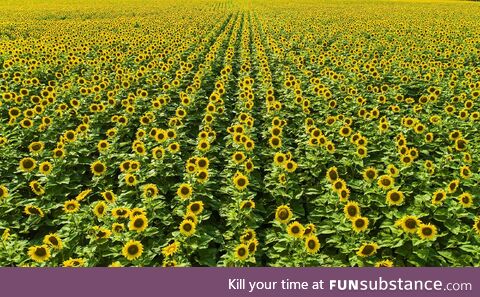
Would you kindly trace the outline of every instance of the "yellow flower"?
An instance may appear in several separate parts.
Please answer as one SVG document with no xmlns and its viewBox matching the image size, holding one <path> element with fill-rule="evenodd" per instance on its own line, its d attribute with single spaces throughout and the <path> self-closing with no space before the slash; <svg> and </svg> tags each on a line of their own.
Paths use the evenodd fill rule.
<svg viewBox="0 0 480 297">
<path fill-rule="evenodd" d="M 422 239 L 433 240 L 435 239 L 437 233 L 437 229 L 436 226 L 433 225 L 429 223 L 430 224 L 421 224 L 418 229 L 417 231 L 417 235 Z"/>
<path fill-rule="evenodd" d="M 42 263 L 48 260 L 51 256 L 50 251 L 47 245 L 42 245 L 40 246 L 34 246 L 30 247 L 27 254 L 33 260 L 39 263 Z"/>
<path fill-rule="evenodd" d="M 178 241 L 174 241 L 174 242 L 166 246 L 162 249 L 162 254 L 166 257 L 171 256 L 177 252 L 180 246 L 180 244 Z"/>
<path fill-rule="evenodd" d="M 142 255 L 143 251 L 143 245 L 138 241 L 134 240 L 130 240 L 123 246 L 122 251 L 122 255 L 129 260 L 134 260 L 138 258 Z"/>
<path fill-rule="evenodd" d="M 275 219 L 281 223 L 285 224 L 289 222 L 293 216 L 292 212 L 288 206 L 286 205 L 279 205 L 281 206 L 277 207 L 275 215 Z"/>
</svg>

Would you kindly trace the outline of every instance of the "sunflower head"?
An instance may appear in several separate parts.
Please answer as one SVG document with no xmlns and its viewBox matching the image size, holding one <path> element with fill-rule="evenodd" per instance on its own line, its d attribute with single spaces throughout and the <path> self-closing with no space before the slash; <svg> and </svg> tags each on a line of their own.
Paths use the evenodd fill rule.
<svg viewBox="0 0 480 297">
<path fill-rule="evenodd" d="M 55 249 L 59 250 L 63 248 L 63 244 L 61 238 L 56 234 L 51 233 L 49 234 L 44 236 L 43 243 Z"/>
<path fill-rule="evenodd" d="M 234 255 L 237 260 L 243 261 L 247 259 L 249 255 L 249 250 L 247 245 L 242 243 L 243 244 L 240 244 L 235 248 Z"/>
<path fill-rule="evenodd" d="M 381 176 L 380 176 L 377 183 L 380 188 L 384 190 L 387 190 L 393 187 L 394 185 L 394 180 L 391 176 L 387 175 L 383 175 Z"/>
<path fill-rule="evenodd" d="M 377 170 L 376 169 L 372 167 L 369 167 L 365 169 L 362 174 L 365 181 L 369 182 L 370 183 L 374 181 L 377 178 L 378 174 Z"/>
<path fill-rule="evenodd" d="M 422 239 L 430 240 L 434 240 L 436 236 L 437 232 L 437 227 L 431 224 L 420 224 L 420 225 L 417 231 L 417 235 Z"/>
<path fill-rule="evenodd" d="M 143 251 L 143 245 L 138 241 L 134 240 L 130 240 L 123 246 L 122 251 L 122 255 L 129 260 L 134 260 L 138 258 L 142 255 Z"/>
<path fill-rule="evenodd" d="M 99 176 L 104 174 L 105 173 L 107 168 L 105 164 L 102 162 L 97 160 L 93 163 L 92 163 L 90 167 L 91 171 L 95 176 Z"/>
<path fill-rule="evenodd" d="M 204 209 L 204 205 L 202 201 L 193 201 L 195 202 L 191 202 L 187 207 L 188 210 L 196 215 L 200 214 L 203 210 Z"/>
<path fill-rule="evenodd" d="M 363 232 L 367 230 L 369 223 L 369 222 L 368 218 L 359 216 L 352 219 L 352 229 L 357 233 Z"/>
<path fill-rule="evenodd" d="M 42 263 L 48 260 L 51 256 L 49 247 L 46 245 L 42 245 L 40 246 L 34 246 L 30 247 L 28 251 L 28 255 L 31 259 L 35 261 L 35 262 Z"/>
<path fill-rule="evenodd" d="M 363 243 L 359 250 L 357 251 L 357 255 L 361 257 L 366 257 L 374 255 L 377 251 L 379 247 L 376 243 Z"/>
<path fill-rule="evenodd" d="M 352 201 L 348 201 L 346 205 L 344 207 L 344 213 L 347 218 L 347 219 L 352 220 L 360 216 L 361 215 L 360 208 L 357 202 Z"/>
<path fill-rule="evenodd" d="M 196 228 L 196 224 L 190 220 L 186 219 L 184 219 L 181 223 L 179 227 L 180 231 L 180 233 L 187 237 L 188 237 L 192 236 L 195 232 Z"/>
<path fill-rule="evenodd" d="M 129 225 L 129 230 L 134 231 L 141 232 L 145 230 L 147 228 L 148 224 L 148 220 L 145 215 L 139 215 L 131 218 L 128 227 Z"/>
<path fill-rule="evenodd" d="M 233 177 L 233 181 L 235 188 L 241 191 L 243 191 L 249 184 L 249 182 L 248 177 L 239 172 L 237 172 L 237 174 Z"/>
<path fill-rule="evenodd" d="M 63 209 L 65 213 L 74 213 L 78 211 L 80 207 L 80 203 L 76 200 L 72 199 L 73 200 L 69 200 L 64 203 Z"/>
<path fill-rule="evenodd" d="M 191 185 L 186 183 L 182 183 L 177 190 L 177 195 L 183 200 L 189 199 L 192 195 L 193 190 L 192 189 Z"/>
<path fill-rule="evenodd" d="M 309 254 L 313 254 L 317 253 L 320 248 L 320 244 L 318 239 L 317 236 L 313 235 L 306 236 L 305 241 L 305 249 Z"/>
<path fill-rule="evenodd" d="M 396 190 L 391 190 L 387 193 L 386 197 L 386 201 L 389 206 L 393 205 L 397 206 L 402 204 L 404 200 L 404 196 L 403 192 Z"/>
<path fill-rule="evenodd" d="M 473 203 L 473 197 L 470 193 L 466 192 L 464 193 L 462 193 L 458 198 L 459 203 L 465 208 L 467 208 L 472 207 Z"/>
<path fill-rule="evenodd" d="M 276 209 L 275 218 L 276 220 L 283 224 L 285 224 L 289 222 L 293 216 L 293 214 L 289 207 L 286 205 L 281 205 Z"/>
</svg>

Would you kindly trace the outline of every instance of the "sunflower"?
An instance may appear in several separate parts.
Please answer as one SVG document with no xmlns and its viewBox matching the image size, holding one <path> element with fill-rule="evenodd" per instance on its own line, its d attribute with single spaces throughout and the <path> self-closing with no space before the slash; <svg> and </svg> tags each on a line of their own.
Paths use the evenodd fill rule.
<svg viewBox="0 0 480 297">
<path fill-rule="evenodd" d="M 366 181 L 370 183 L 374 181 L 377 178 L 378 174 L 376 169 L 372 167 L 369 167 L 365 169 L 362 174 L 365 181 Z"/>
<path fill-rule="evenodd" d="M 196 229 L 196 224 L 190 220 L 184 219 L 181 223 L 179 227 L 180 233 L 187 237 L 188 237 L 194 234 Z"/>
<path fill-rule="evenodd" d="M 112 191 L 108 190 L 109 191 L 105 191 L 101 193 L 102 197 L 109 203 L 114 203 L 116 199 L 116 197 L 114 193 Z"/>
<path fill-rule="evenodd" d="M 57 148 L 53 150 L 53 158 L 56 159 L 60 159 L 65 157 L 66 153 L 66 151 L 62 148 Z"/>
<path fill-rule="evenodd" d="M 350 190 L 347 188 L 343 188 L 341 189 L 337 192 L 337 193 L 340 201 L 342 202 L 347 201 L 350 196 Z"/>
<path fill-rule="evenodd" d="M 462 193 L 458 198 L 460 204 L 465 208 L 467 208 L 472 207 L 473 203 L 473 198 L 471 194 L 466 192 L 464 193 Z"/>
<path fill-rule="evenodd" d="M 395 205 L 397 206 L 402 204 L 404 200 L 404 196 L 403 192 L 396 190 L 391 190 L 387 193 L 386 197 L 386 201 L 388 205 Z"/>
<path fill-rule="evenodd" d="M 142 255 L 143 251 L 143 245 L 138 241 L 134 240 L 130 240 L 123 246 L 122 251 L 122 255 L 128 259 L 130 261 L 138 258 Z"/>
<path fill-rule="evenodd" d="M 305 229 L 299 222 L 295 221 L 294 221 L 287 226 L 287 234 L 295 238 L 299 238 L 303 237 L 303 236 Z"/>
<path fill-rule="evenodd" d="M 96 240 L 105 239 L 109 238 L 111 234 L 111 231 L 108 229 L 101 227 L 97 226 L 93 226 L 93 228 L 92 228 L 94 232 L 95 238 Z"/>
<path fill-rule="evenodd" d="M 198 170 L 197 175 L 197 181 L 202 184 L 203 183 L 207 181 L 209 176 L 208 170 L 204 169 L 200 169 L 202 170 Z"/>
<path fill-rule="evenodd" d="M 148 221 L 145 215 L 140 215 L 132 218 L 131 219 L 128 226 L 130 231 L 135 231 L 140 232 L 144 231 L 147 227 L 148 225 Z"/>
<path fill-rule="evenodd" d="M 381 176 L 380 176 L 377 183 L 380 188 L 384 190 L 387 190 L 393 187 L 394 185 L 394 180 L 391 176 L 387 175 L 383 175 Z"/>
<path fill-rule="evenodd" d="M 331 167 L 327 170 L 326 175 L 326 176 L 329 182 L 332 183 L 338 179 L 339 177 L 338 171 L 336 167 Z"/>
<path fill-rule="evenodd" d="M 5 187 L 7 186 L 1 185 L 0 186 L 0 199 L 5 199 L 9 196 L 9 192 L 7 188 Z"/>
<path fill-rule="evenodd" d="M 202 201 L 193 201 L 195 202 L 191 202 L 187 207 L 187 209 L 196 215 L 200 214 L 203 210 L 204 209 L 204 205 Z"/>
<path fill-rule="evenodd" d="M 106 171 L 106 165 L 102 162 L 98 160 L 96 161 L 90 165 L 91 172 L 96 176 L 99 176 L 105 173 Z"/>
<path fill-rule="evenodd" d="M 147 214 L 145 210 L 146 209 L 136 207 L 130 210 L 129 215 L 130 219 L 131 219 L 137 216 L 146 216 Z"/>
<path fill-rule="evenodd" d="M 282 146 L 282 142 L 281 138 L 280 138 L 276 136 L 272 136 L 269 140 L 269 143 L 272 148 L 278 148 Z"/>
<path fill-rule="evenodd" d="M 422 239 L 433 240 L 435 239 L 437 232 L 437 227 L 431 224 L 420 224 L 420 225 L 417 231 L 417 235 Z"/>
<path fill-rule="evenodd" d="M 255 167 L 254 168 L 254 164 L 251 158 L 250 158 L 244 163 L 245 169 L 245 171 L 249 173 L 253 171 Z"/>
<path fill-rule="evenodd" d="M 19 163 L 20 169 L 21 170 L 25 172 L 30 172 L 34 170 L 36 166 L 36 161 L 32 158 L 29 157 L 21 159 Z"/>
<path fill-rule="evenodd" d="M 248 177 L 239 172 L 233 177 L 233 181 L 235 188 L 241 191 L 243 191 L 249 184 L 249 182 Z"/>
<path fill-rule="evenodd" d="M 39 166 L 39 170 L 41 174 L 45 175 L 49 175 L 51 172 L 53 168 L 53 165 L 48 161 L 43 161 Z"/>
<path fill-rule="evenodd" d="M 275 215 L 275 219 L 281 223 L 286 224 L 290 221 L 293 216 L 293 214 L 290 208 L 286 205 L 281 205 L 277 207 Z"/>
<path fill-rule="evenodd" d="M 155 160 L 159 160 L 163 159 L 165 152 L 164 148 L 160 147 L 154 147 L 152 151 L 152 155 Z"/>
<path fill-rule="evenodd" d="M 240 205 L 240 209 L 254 209 L 255 207 L 255 202 L 251 199 L 247 200 L 245 200 L 241 201 Z"/>
<path fill-rule="evenodd" d="M 422 224 L 420 220 L 415 216 L 407 215 L 398 220 L 395 225 L 400 226 L 403 230 L 404 232 L 409 233 L 414 233 L 416 232 L 418 227 Z"/>
<path fill-rule="evenodd" d="M 361 257 L 366 257 L 374 255 L 377 251 L 379 247 L 376 243 L 363 243 L 359 250 L 358 250 L 356 254 Z"/>
<path fill-rule="evenodd" d="M 78 201 L 81 201 L 85 199 L 92 191 L 91 189 L 87 189 L 83 191 L 78 194 L 75 199 Z"/>
<path fill-rule="evenodd" d="M 348 201 L 346 205 L 344 207 L 344 213 L 347 218 L 347 219 L 352 220 L 360 216 L 361 215 L 360 208 L 357 202 L 352 201 Z"/>
<path fill-rule="evenodd" d="M 432 204 L 436 205 L 441 204 L 442 204 L 444 200 L 445 200 L 447 195 L 445 191 L 442 189 L 437 189 L 432 195 Z"/>
<path fill-rule="evenodd" d="M 26 205 L 24 209 L 24 213 L 28 215 L 37 215 L 41 217 L 44 217 L 44 213 L 42 209 L 36 206 L 32 205 Z"/>
<path fill-rule="evenodd" d="M 106 206 L 104 201 L 99 201 L 101 202 L 96 203 L 93 209 L 93 212 L 95 216 L 99 218 L 104 216 L 103 215 L 105 214 L 106 210 Z"/>
<path fill-rule="evenodd" d="M 177 262 L 174 260 L 164 260 L 162 264 L 163 267 L 175 267 L 177 266 Z"/>
<path fill-rule="evenodd" d="M 124 207 L 116 207 L 111 211 L 112 215 L 115 219 L 122 218 L 128 218 L 130 215 L 130 211 L 128 208 Z"/>
<path fill-rule="evenodd" d="M 112 230 L 114 234 L 118 234 L 122 232 L 125 228 L 123 223 L 113 223 L 112 226 Z"/>
<path fill-rule="evenodd" d="M 97 145 L 97 148 L 100 153 L 106 153 L 104 152 L 108 151 L 110 145 L 108 141 L 106 140 L 100 140 Z"/>
<path fill-rule="evenodd" d="M 320 248 L 320 244 L 318 239 L 317 236 L 313 235 L 312 235 L 305 237 L 305 247 L 306 251 L 310 254 L 313 254 L 317 253 Z"/>
<path fill-rule="evenodd" d="M 399 175 L 399 171 L 396 167 L 395 165 L 391 164 L 390 163 L 387 167 L 387 169 L 388 175 L 389 175 L 393 178 L 398 177 Z"/>
<path fill-rule="evenodd" d="M 352 226 L 353 230 L 357 233 L 363 232 L 363 231 L 367 230 L 369 223 L 369 222 L 368 218 L 359 216 L 358 216 L 352 219 Z"/>
<path fill-rule="evenodd" d="M 455 149 L 458 151 L 465 151 L 467 148 L 468 142 L 464 139 L 459 139 L 455 140 Z"/>
<path fill-rule="evenodd" d="M 339 178 L 333 182 L 332 187 L 333 190 L 338 193 L 341 190 L 347 188 L 345 180 Z"/>
<path fill-rule="evenodd" d="M 460 168 L 460 175 L 463 179 L 467 179 L 471 177 L 472 173 L 470 167 L 466 165 L 465 165 Z"/>
<path fill-rule="evenodd" d="M 291 173 L 295 172 L 296 168 L 297 170 L 298 165 L 295 161 L 291 160 L 289 160 L 285 162 L 284 167 L 286 171 Z"/>
<path fill-rule="evenodd" d="M 304 236 L 309 236 L 315 234 L 316 230 L 316 226 L 312 223 L 310 223 L 306 225 L 305 228 L 304 232 Z"/>
<path fill-rule="evenodd" d="M 242 243 L 243 244 L 239 244 L 235 249 L 235 258 L 241 261 L 243 261 L 247 259 L 249 255 L 249 251 L 248 246 Z"/>
<path fill-rule="evenodd" d="M 189 199 L 192 195 L 193 190 L 192 189 L 191 185 L 186 183 L 182 183 L 177 190 L 177 195 L 183 200 Z"/>
<path fill-rule="evenodd" d="M 206 157 L 202 157 L 195 159 L 195 160 L 194 164 L 200 169 L 207 169 L 209 166 L 209 159 Z"/>
<path fill-rule="evenodd" d="M 45 146 L 44 142 L 39 141 L 35 141 L 30 144 L 28 148 L 29 148 L 29 150 L 33 155 L 37 155 L 41 153 L 43 150 Z"/>
<path fill-rule="evenodd" d="M 198 219 L 196 215 L 193 213 L 189 211 L 187 211 L 183 217 L 184 220 L 188 220 L 192 222 L 196 225 L 198 223 Z"/>
<path fill-rule="evenodd" d="M 142 189 L 143 193 L 143 197 L 148 198 L 156 198 L 158 195 L 158 187 L 154 184 L 145 184 Z"/>
<path fill-rule="evenodd" d="M 342 137 L 349 137 L 351 135 L 352 131 L 352 129 L 348 126 L 344 126 L 340 128 L 339 133 Z"/>
<path fill-rule="evenodd" d="M 128 173 L 127 173 L 124 178 L 125 184 L 131 187 L 135 186 L 138 182 L 137 178 L 134 174 Z"/>
<path fill-rule="evenodd" d="M 454 179 L 456 180 L 452 180 L 449 184 L 447 188 L 447 192 L 451 194 L 456 192 L 459 186 L 460 182 L 458 179 Z"/>
<path fill-rule="evenodd" d="M 277 166 L 283 166 L 283 165 L 287 159 L 285 154 L 281 152 L 276 152 L 274 156 L 274 164 Z"/>
<path fill-rule="evenodd" d="M 479 236 L 480 234 L 480 216 L 477 216 L 475 219 L 473 227 L 475 231 Z"/>
<path fill-rule="evenodd" d="M 366 147 L 364 146 L 358 146 L 356 151 L 357 155 L 361 158 L 365 158 L 366 157 L 368 152 Z"/>
<path fill-rule="evenodd" d="M 49 234 L 44 236 L 43 243 L 55 249 L 60 250 L 63 248 L 63 244 L 61 239 L 57 234 L 51 233 Z"/>
<path fill-rule="evenodd" d="M 392 267 L 394 266 L 392 261 L 388 259 L 387 259 L 385 260 L 384 260 L 376 262 L 374 266 L 377 267 Z"/>
<path fill-rule="evenodd" d="M 162 249 L 162 254 L 166 257 L 172 256 L 173 255 L 179 250 L 180 244 L 178 241 L 174 241 L 174 242 L 168 245 L 163 248 Z"/>
<path fill-rule="evenodd" d="M 82 258 L 70 258 L 62 263 L 63 267 L 84 267 L 85 263 L 85 260 Z"/>
<path fill-rule="evenodd" d="M 245 154 L 242 152 L 237 152 L 239 151 L 235 152 L 232 156 L 232 160 L 237 164 L 241 164 L 246 158 Z"/>
<path fill-rule="evenodd" d="M 31 189 L 36 195 L 40 196 L 44 194 L 45 192 L 45 190 L 37 180 L 34 180 L 30 182 L 29 185 Z"/>
<path fill-rule="evenodd" d="M 51 256 L 49 247 L 46 245 L 42 245 L 40 246 L 33 246 L 28 249 L 28 253 L 27 253 L 30 258 L 36 262 L 41 263 L 42 263 L 48 260 Z"/>
<path fill-rule="evenodd" d="M 78 211 L 80 206 L 79 202 L 77 200 L 71 199 L 73 200 L 69 200 L 64 203 L 63 209 L 65 213 L 74 213 Z"/>
<path fill-rule="evenodd" d="M 252 254 L 256 252 L 259 242 L 258 241 L 258 240 L 255 238 L 252 239 L 245 244 L 248 246 L 248 250 L 250 254 Z"/>
<path fill-rule="evenodd" d="M 199 141 L 197 145 L 197 149 L 203 152 L 208 151 L 210 148 L 210 144 L 208 140 L 207 139 L 203 139 Z"/>
</svg>

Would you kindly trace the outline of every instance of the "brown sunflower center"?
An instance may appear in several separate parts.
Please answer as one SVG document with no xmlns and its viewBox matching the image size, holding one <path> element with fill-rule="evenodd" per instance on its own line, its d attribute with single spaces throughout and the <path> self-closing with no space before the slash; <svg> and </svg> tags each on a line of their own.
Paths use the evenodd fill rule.
<svg viewBox="0 0 480 297">
<path fill-rule="evenodd" d="M 140 228 L 144 226 L 144 220 L 141 218 L 137 218 L 134 222 L 134 224 L 133 224 L 135 228 Z"/>
<path fill-rule="evenodd" d="M 417 225 L 416 220 L 415 220 L 411 218 L 410 218 L 406 220 L 405 221 L 405 226 L 409 229 L 415 229 Z"/>
<path fill-rule="evenodd" d="M 430 227 L 424 227 L 422 230 L 422 234 L 426 236 L 428 236 L 432 235 L 433 231 Z"/>
<path fill-rule="evenodd" d="M 357 208 L 354 206 L 352 205 L 347 208 L 347 213 L 350 215 L 348 216 L 352 216 L 352 217 L 357 215 Z"/>
<path fill-rule="evenodd" d="M 132 255 L 136 255 L 138 253 L 139 249 L 137 245 L 130 245 L 127 250 L 128 252 L 128 254 Z"/>
<path fill-rule="evenodd" d="M 357 219 L 355 222 L 355 226 L 358 228 L 360 228 L 364 227 L 365 223 L 363 219 Z"/>
<path fill-rule="evenodd" d="M 47 255 L 47 250 L 43 247 L 38 247 L 35 251 L 35 255 L 39 257 L 43 257 Z"/>
<path fill-rule="evenodd" d="M 237 254 L 241 257 L 245 256 L 246 254 L 246 249 L 243 247 L 242 247 L 237 250 Z"/>
<path fill-rule="evenodd" d="M 374 248 L 373 246 L 369 244 L 369 245 L 364 246 L 364 248 L 362 250 L 362 254 L 367 255 L 369 255 L 374 252 Z"/>
</svg>

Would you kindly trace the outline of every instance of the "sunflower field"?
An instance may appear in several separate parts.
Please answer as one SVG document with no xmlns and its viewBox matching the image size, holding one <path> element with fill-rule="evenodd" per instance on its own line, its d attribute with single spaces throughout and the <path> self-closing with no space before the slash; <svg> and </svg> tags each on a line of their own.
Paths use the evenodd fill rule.
<svg viewBox="0 0 480 297">
<path fill-rule="evenodd" d="M 379 266 L 480 266 L 480 18 L 480 2 L 417 0 L 301 0 L 297 1 L 235 0 L 146 0 L 28 1 L 2 0 L 0 10 L 0 266 L 112 266 L 284 266 Z"/>
</svg>

